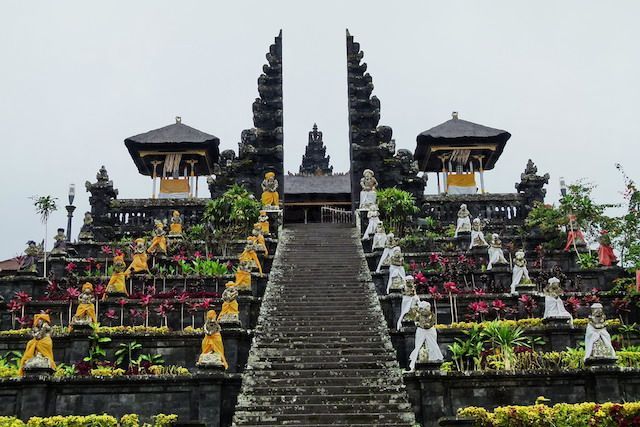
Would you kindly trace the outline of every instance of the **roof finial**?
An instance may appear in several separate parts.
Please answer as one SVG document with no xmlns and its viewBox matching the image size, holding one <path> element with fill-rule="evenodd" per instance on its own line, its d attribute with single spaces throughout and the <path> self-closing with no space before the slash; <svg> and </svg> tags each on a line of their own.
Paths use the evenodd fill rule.
<svg viewBox="0 0 640 427">
<path fill-rule="evenodd" d="M 453 120 L 457 120 L 458 118 L 458 113 L 457 111 L 453 111 L 452 114 L 452 118 Z"/>
<path fill-rule="evenodd" d="M 176 123 L 181 123 L 181 116 L 176 116 L 175 119 Z"/>
</svg>

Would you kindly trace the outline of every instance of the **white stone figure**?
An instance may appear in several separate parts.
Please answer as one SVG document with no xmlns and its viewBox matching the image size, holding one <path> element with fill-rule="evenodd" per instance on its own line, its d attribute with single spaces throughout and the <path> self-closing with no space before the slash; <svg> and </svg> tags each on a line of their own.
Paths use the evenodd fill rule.
<svg viewBox="0 0 640 427">
<path fill-rule="evenodd" d="M 405 279 L 405 287 L 404 287 L 401 305 L 401 311 L 400 316 L 397 322 L 397 331 L 401 330 L 402 326 L 402 321 L 405 316 L 411 309 L 415 305 L 419 302 L 419 298 L 416 293 L 415 280 L 412 275 L 406 275 L 404 281 Z"/>
<path fill-rule="evenodd" d="M 364 169 L 363 176 L 360 181 L 361 186 L 360 199 L 360 203 L 359 208 L 364 210 L 369 209 L 372 205 L 376 204 L 377 197 L 376 193 L 376 189 L 378 184 L 374 176 L 374 172 L 369 169 Z"/>
<path fill-rule="evenodd" d="M 509 264 L 505 258 L 502 248 L 502 243 L 500 239 L 498 234 L 494 233 L 491 240 L 490 245 L 488 249 L 488 255 L 489 261 L 487 266 L 487 270 L 491 270 L 494 265 L 503 264 Z"/>
<path fill-rule="evenodd" d="M 473 249 L 475 247 L 485 247 L 490 246 L 485 239 L 483 231 L 483 223 L 480 218 L 476 218 L 472 221 L 471 232 L 471 236 L 469 249 Z"/>
<path fill-rule="evenodd" d="M 387 239 L 387 235 L 384 228 L 383 222 L 379 221 L 376 227 L 375 233 L 373 237 L 372 246 L 372 250 L 384 249 Z"/>
<path fill-rule="evenodd" d="M 420 361 L 443 361 L 443 356 L 437 342 L 437 332 L 435 326 L 435 316 L 431 309 L 430 303 L 421 300 L 413 310 L 412 317 L 416 323 L 415 344 L 414 349 L 410 355 L 410 364 L 409 366 L 411 371 L 415 370 L 415 366 L 423 347 L 426 347 L 427 353 L 426 360 L 421 359 Z"/>
<path fill-rule="evenodd" d="M 395 235 L 391 232 L 387 234 L 384 249 L 379 261 L 378 265 L 376 269 L 376 272 L 380 273 L 383 266 L 389 266 L 390 262 L 389 258 L 390 258 L 392 251 L 396 244 Z"/>
<path fill-rule="evenodd" d="M 367 213 L 368 223 L 367 227 L 363 233 L 362 240 L 369 240 L 373 234 L 375 234 L 378 223 L 380 223 L 378 205 L 374 204 L 370 206 L 370 207 Z"/>
<path fill-rule="evenodd" d="M 568 319 L 571 325 L 573 322 L 572 315 L 567 311 L 561 298 L 563 291 L 560 285 L 560 279 L 553 277 L 548 280 L 548 285 L 544 288 L 545 304 L 543 318 L 548 319 L 548 318 L 557 319 Z"/>
<path fill-rule="evenodd" d="M 472 228 L 471 227 L 471 216 L 466 204 L 461 204 L 460 208 L 457 215 L 458 216 L 456 228 L 455 232 L 454 237 L 457 237 L 460 232 L 471 232 Z"/>
<path fill-rule="evenodd" d="M 387 293 L 389 293 L 390 289 L 404 289 L 404 281 L 406 274 L 404 267 L 404 258 L 400 246 L 395 246 L 392 250 L 391 255 L 389 258 L 390 262 L 389 269 L 389 276 L 387 284 Z"/>
<path fill-rule="evenodd" d="M 527 266 L 527 262 L 525 258 L 525 254 L 522 250 L 516 251 L 512 274 L 511 293 L 514 294 L 516 293 L 516 287 L 521 284 L 530 284 L 531 282 L 528 271 Z"/>
<path fill-rule="evenodd" d="M 616 359 L 615 349 L 612 347 L 610 335 L 606 329 L 605 322 L 606 318 L 604 314 L 602 304 L 598 303 L 594 303 L 591 307 L 591 313 L 585 335 L 585 361 L 589 359 Z"/>
</svg>

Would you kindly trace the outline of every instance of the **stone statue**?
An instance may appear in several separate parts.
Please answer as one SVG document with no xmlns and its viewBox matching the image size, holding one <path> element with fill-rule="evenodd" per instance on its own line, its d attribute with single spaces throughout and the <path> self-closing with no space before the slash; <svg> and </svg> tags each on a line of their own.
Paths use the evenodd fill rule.
<svg viewBox="0 0 640 427">
<path fill-rule="evenodd" d="M 153 255 L 162 254 L 167 254 L 167 244 L 166 233 L 164 229 L 164 223 L 159 220 L 155 220 L 155 226 L 153 232 L 153 238 L 147 252 Z"/>
<path fill-rule="evenodd" d="M 143 272 L 150 273 L 148 265 L 148 260 L 145 240 L 143 238 L 139 238 L 135 240 L 135 246 L 133 255 L 133 259 L 126 271 L 127 274 L 134 273 L 141 273 Z"/>
<path fill-rule="evenodd" d="M 468 233 L 472 231 L 471 222 L 471 215 L 467 208 L 467 204 L 461 204 L 460 208 L 457 214 L 457 218 L 458 216 L 454 237 L 456 237 L 461 233 Z"/>
<path fill-rule="evenodd" d="M 381 272 L 382 266 L 390 266 L 390 257 L 393 249 L 396 245 L 396 240 L 394 234 L 390 232 L 386 237 L 385 246 L 377 267 L 376 272 Z"/>
<path fill-rule="evenodd" d="M 216 312 L 213 310 L 208 310 L 206 317 L 206 321 L 203 327 L 205 335 L 202 341 L 201 352 L 197 364 L 200 367 L 208 367 L 212 368 L 221 367 L 227 370 L 228 366 L 224 353 L 224 348 L 222 339 L 220 326 L 216 320 Z"/>
<path fill-rule="evenodd" d="M 373 237 L 372 250 L 377 250 L 385 248 L 386 241 L 387 239 L 387 235 L 385 231 L 383 222 L 379 221 L 376 226 L 375 233 Z"/>
<path fill-rule="evenodd" d="M 443 356 L 439 348 L 437 341 L 437 332 L 435 326 L 435 315 L 431 310 L 431 304 L 425 301 L 420 301 L 415 304 L 409 316 L 416 322 L 415 344 L 414 349 L 410 355 L 410 371 L 415 370 L 416 363 L 420 358 L 420 362 L 439 361 L 443 361 Z M 426 356 L 421 350 L 426 347 Z"/>
<path fill-rule="evenodd" d="M 85 212 L 83 220 L 83 225 L 80 230 L 78 237 L 79 241 L 91 241 L 94 239 L 94 235 L 92 231 L 93 218 L 91 212 Z"/>
<path fill-rule="evenodd" d="M 517 286 L 523 284 L 531 284 L 527 267 L 527 262 L 525 258 L 525 254 L 522 250 L 516 251 L 512 274 L 511 293 L 514 294 L 517 292 L 516 289 Z"/>
<path fill-rule="evenodd" d="M 66 246 L 67 238 L 66 240 L 65 230 L 62 228 L 58 228 L 57 233 L 54 237 L 54 244 L 52 249 L 50 253 L 52 255 L 66 255 Z"/>
<path fill-rule="evenodd" d="M 263 181 L 262 182 L 261 187 L 263 192 L 261 197 L 262 205 L 265 207 L 273 209 L 279 209 L 279 204 L 278 183 L 274 172 L 267 172 Z"/>
<path fill-rule="evenodd" d="M 246 260 L 239 263 L 235 273 L 235 286 L 240 290 L 244 290 L 251 289 L 251 262 Z"/>
<path fill-rule="evenodd" d="M 392 250 L 391 254 L 389 258 L 390 262 L 389 269 L 389 276 L 387 284 L 387 294 L 392 290 L 397 290 L 404 289 L 404 281 L 406 274 L 404 267 L 404 259 L 400 246 L 395 246 Z"/>
<path fill-rule="evenodd" d="M 471 230 L 471 236 L 469 249 L 473 249 L 475 247 L 485 247 L 490 246 L 485 239 L 483 231 L 484 226 L 483 222 L 480 218 L 476 218 L 472 221 Z"/>
<path fill-rule="evenodd" d="M 78 298 L 78 306 L 76 312 L 71 321 L 71 326 L 86 326 L 97 322 L 97 319 L 95 309 L 95 299 L 93 293 L 93 285 L 87 281 L 82 287 L 82 291 Z"/>
<path fill-rule="evenodd" d="M 379 212 L 377 204 L 372 204 L 369 208 L 367 213 L 368 223 L 367 227 L 363 233 L 362 240 L 369 240 L 374 233 L 375 235 L 377 225 L 380 221 L 379 216 Z"/>
<path fill-rule="evenodd" d="M 169 237 L 178 238 L 182 238 L 183 226 L 183 221 L 181 217 L 180 212 L 176 210 L 173 210 L 170 222 Z"/>
<path fill-rule="evenodd" d="M 574 214 L 568 215 L 569 225 L 567 232 L 567 239 L 564 251 L 567 252 L 571 249 L 572 246 L 581 247 L 586 246 L 586 240 L 584 235 L 580 228 L 580 224 L 578 223 Z"/>
<path fill-rule="evenodd" d="M 607 267 L 617 264 L 618 260 L 614 253 L 613 249 L 611 246 L 611 239 L 609 235 L 607 230 L 602 230 L 599 240 L 598 257 L 600 265 Z"/>
<path fill-rule="evenodd" d="M 415 305 L 419 302 L 419 298 L 416 293 L 415 278 L 411 275 L 407 275 L 404 279 L 405 284 L 404 289 L 402 294 L 401 311 L 400 315 L 398 319 L 396 328 L 399 332 L 402 327 L 402 321 L 405 316 L 411 309 Z"/>
<path fill-rule="evenodd" d="M 560 285 L 560 279 L 553 277 L 548 280 L 548 285 L 544 288 L 545 301 L 545 305 L 543 317 L 545 319 L 562 319 L 567 320 L 572 324 L 572 315 L 567 311 L 560 296 L 564 293 Z"/>
<path fill-rule="evenodd" d="M 239 262 L 247 262 L 251 269 L 257 269 L 262 276 L 263 273 L 262 268 L 256 252 L 259 249 L 256 245 L 253 239 L 249 237 L 247 238 L 245 247 L 243 251 L 239 257 Z"/>
<path fill-rule="evenodd" d="M 264 255 L 268 255 L 268 251 L 265 239 L 262 233 L 262 227 L 259 223 L 255 223 L 252 230 L 252 235 L 247 239 L 251 239 L 254 243 L 257 249 L 258 250 L 264 253 Z"/>
<path fill-rule="evenodd" d="M 611 338 L 606 328 L 605 322 L 606 318 L 604 314 L 602 304 L 598 303 L 594 303 L 591 307 L 591 313 L 585 335 L 585 361 L 603 359 L 605 360 L 616 359 L 616 354 L 611 342 Z"/>
<path fill-rule="evenodd" d="M 262 210 L 260 212 L 260 216 L 258 217 L 258 221 L 261 226 L 261 229 L 264 236 L 269 236 L 270 234 L 269 218 L 266 211 Z"/>
<path fill-rule="evenodd" d="M 238 295 L 238 290 L 236 287 L 235 282 L 230 281 L 225 284 L 225 290 L 223 291 L 222 298 L 223 302 L 221 310 L 217 318 L 218 324 L 233 324 L 240 327 L 241 323 L 239 319 L 239 311 L 237 299 Z"/>
<path fill-rule="evenodd" d="M 374 172 L 369 169 L 364 169 L 363 176 L 360 181 L 361 189 L 360 196 L 360 200 L 359 209 L 369 209 L 372 205 L 376 204 L 377 198 L 376 191 L 378 183 L 374 176 Z"/>
<path fill-rule="evenodd" d="M 24 251 L 25 255 L 21 262 L 20 266 L 18 270 L 26 272 L 36 273 L 37 269 L 37 263 L 38 257 L 42 254 L 40 249 L 32 239 L 27 242 L 27 247 Z"/>
<path fill-rule="evenodd" d="M 487 266 L 487 270 L 491 270 L 494 265 L 503 265 L 508 263 L 504 256 L 502 248 L 502 243 L 500 239 L 498 234 L 494 233 L 491 240 L 490 245 L 488 249 L 488 255 L 489 261 Z"/>
<path fill-rule="evenodd" d="M 19 374 L 22 376 L 25 370 L 34 369 L 55 369 L 56 365 L 54 361 L 53 348 L 51 336 L 51 320 L 49 314 L 43 313 L 35 314 L 31 333 L 33 337 L 27 344 L 24 352 L 19 364 Z"/>
<path fill-rule="evenodd" d="M 117 255 L 113 257 L 112 269 L 113 271 L 105 291 L 105 297 L 109 295 L 113 295 L 117 296 L 122 295 L 128 295 L 125 282 L 129 274 L 127 270 L 123 255 Z M 142 253 L 146 258 L 146 254 L 143 249 Z"/>
</svg>

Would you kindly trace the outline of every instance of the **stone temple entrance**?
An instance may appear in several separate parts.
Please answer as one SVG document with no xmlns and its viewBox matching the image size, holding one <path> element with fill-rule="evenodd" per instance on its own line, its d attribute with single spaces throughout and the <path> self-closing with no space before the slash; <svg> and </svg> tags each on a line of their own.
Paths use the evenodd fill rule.
<svg viewBox="0 0 640 427">
<path fill-rule="evenodd" d="M 290 173 L 284 177 L 284 222 L 289 223 L 318 223 L 323 222 L 323 212 L 343 210 L 350 210 L 352 205 L 351 196 L 351 179 L 349 173 L 333 174 L 333 167 L 329 165 L 330 157 L 326 155 L 326 148 L 323 143 L 322 134 L 315 123 L 309 134 L 308 144 L 302 159 L 302 163 L 297 174 Z"/>
</svg>

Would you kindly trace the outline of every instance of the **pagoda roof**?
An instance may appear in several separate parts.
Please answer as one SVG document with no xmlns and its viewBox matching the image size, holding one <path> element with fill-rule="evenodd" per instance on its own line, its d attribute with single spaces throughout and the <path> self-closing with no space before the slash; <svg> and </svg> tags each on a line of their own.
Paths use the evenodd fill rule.
<svg viewBox="0 0 640 427">
<path fill-rule="evenodd" d="M 183 153 L 183 158 L 198 159 L 195 169 L 196 175 L 209 175 L 213 173 L 214 165 L 218 161 L 220 140 L 215 136 L 206 133 L 182 123 L 180 118 L 176 118 L 176 123 L 130 137 L 123 140 L 140 173 L 144 175 L 152 175 L 153 167 L 150 162 L 161 156 L 172 153 Z"/>
<path fill-rule="evenodd" d="M 441 161 L 434 153 L 438 151 L 461 149 L 470 149 L 476 154 L 480 154 L 484 156 L 483 166 L 485 170 L 492 169 L 503 150 L 506 143 L 512 135 L 508 131 L 489 127 L 468 121 L 459 119 L 454 112 L 453 118 L 421 133 L 417 137 L 417 145 L 414 157 L 418 160 L 421 171 L 434 172 L 442 170 Z"/>
<path fill-rule="evenodd" d="M 324 175 L 314 176 L 292 175 L 284 176 L 284 194 L 310 194 L 351 193 L 351 183 L 349 173 L 342 175 Z"/>
</svg>

